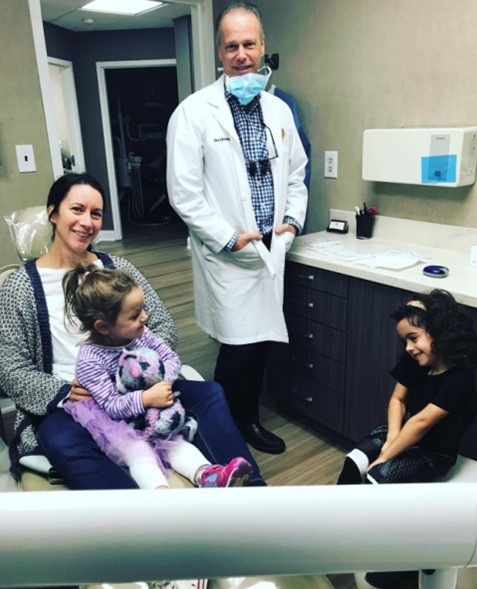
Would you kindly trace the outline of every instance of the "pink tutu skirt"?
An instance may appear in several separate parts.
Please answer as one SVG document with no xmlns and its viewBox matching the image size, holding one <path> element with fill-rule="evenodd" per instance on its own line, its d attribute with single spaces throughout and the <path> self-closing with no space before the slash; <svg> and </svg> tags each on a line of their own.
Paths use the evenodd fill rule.
<svg viewBox="0 0 477 589">
<path fill-rule="evenodd" d="M 166 474 L 170 473 L 171 469 L 168 457 L 168 450 L 176 444 L 179 438 L 172 438 L 167 440 L 157 439 L 150 442 L 146 442 L 141 431 L 135 429 L 124 420 L 116 420 L 112 418 L 91 398 L 83 401 L 73 402 L 69 401 L 64 406 L 64 410 L 71 415 L 81 425 L 88 430 L 102 451 L 112 460 L 119 465 L 128 467 L 145 459 L 150 461 L 153 456 L 160 469 Z"/>
</svg>

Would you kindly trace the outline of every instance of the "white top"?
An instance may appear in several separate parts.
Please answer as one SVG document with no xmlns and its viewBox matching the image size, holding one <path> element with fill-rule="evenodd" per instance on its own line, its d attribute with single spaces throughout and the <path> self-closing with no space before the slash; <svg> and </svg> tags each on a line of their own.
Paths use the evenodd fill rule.
<svg viewBox="0 0 477 589">
<path fill-rule="evenodd" d="M 38 270 L 45 294 L 49 317 L 53 356 L 52 372 L 55 377 L 71 382 L 75 375 L 76 360 L 78 353 L 79 345 L 87 338 L 88 334 L 82 334 L 79 329 L 79 323 L 75 325 L 68 321 L 65 314 L 65 300 L 62 285 L 62 279 L 68 269 L 37 268 Z M 94 263 L 99 267 L 103 267 L 103 263 L 99 260 Z"/>
</svg>

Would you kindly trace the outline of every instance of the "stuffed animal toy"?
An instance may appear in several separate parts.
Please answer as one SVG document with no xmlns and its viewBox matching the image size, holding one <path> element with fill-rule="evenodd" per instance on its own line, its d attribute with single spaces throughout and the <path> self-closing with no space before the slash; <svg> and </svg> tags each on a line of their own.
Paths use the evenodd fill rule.
<svg viewBox="0 0 477 589">
<path fill-rule="evenodd" d="M 116 384 L 119 393 L 124 394 L 136 390 L 140 390 L 148 388 L 154 384 L 163 380 L 164 376 L 164 366 L 156 351 L 146 348 L 141 348 L 134 350 L 124 350 L 120 356 L 116 378 Z M 133 427 L 144 431 L 146 439 L 151 440 L 157 438 L 167 439 L 180 434 L 188 441 L 192 441 L 197 429 L 197 421 L 186 413 L 178 398 L 180 392 L 174 392 L 175 400 L 172 406 L 160 409 L 154 408 L 148 408 L 144 414 L 131 421 Z"/>
</svg>

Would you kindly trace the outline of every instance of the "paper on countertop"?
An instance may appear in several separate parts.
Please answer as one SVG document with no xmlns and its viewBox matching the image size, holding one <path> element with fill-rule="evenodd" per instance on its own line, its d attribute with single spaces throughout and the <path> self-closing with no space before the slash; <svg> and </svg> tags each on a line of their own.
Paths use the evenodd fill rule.
<svg viewBox="0 0 477 589">
<path fill-rule="evenodd" d="M 428 262 L 431 258 L 421 256 L 413 252 L 402 252 L 395 250 L 390 250 L 373 254 L 365 254 L 346 248 L 341 242 L 324 240 L 323 241 L 311 242 L 306 243 L 307 247 L 324 254 L 332 256 L 346 262 L 361 264 L 374 268 L 383 268 L 393 270 L 400 270 L 411 267 L 416 264 L 422 262 Z"/>
</svg>

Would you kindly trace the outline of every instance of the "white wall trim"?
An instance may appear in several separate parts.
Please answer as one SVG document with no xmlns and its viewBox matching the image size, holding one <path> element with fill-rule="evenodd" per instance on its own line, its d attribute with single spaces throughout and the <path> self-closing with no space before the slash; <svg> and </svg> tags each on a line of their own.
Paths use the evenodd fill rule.
<svg viewBox="0 0 477 589">
<path fill-rule="evenodd" d="M 194 66 L 194 73 L 195 91 L 211 83 L 216 80 L 215 69 L 215 54 L 214 25 L 212 0 L 203 0 L 195 6 L 191 6 L 191 19 L 192 27 Z"/>
</svg>

